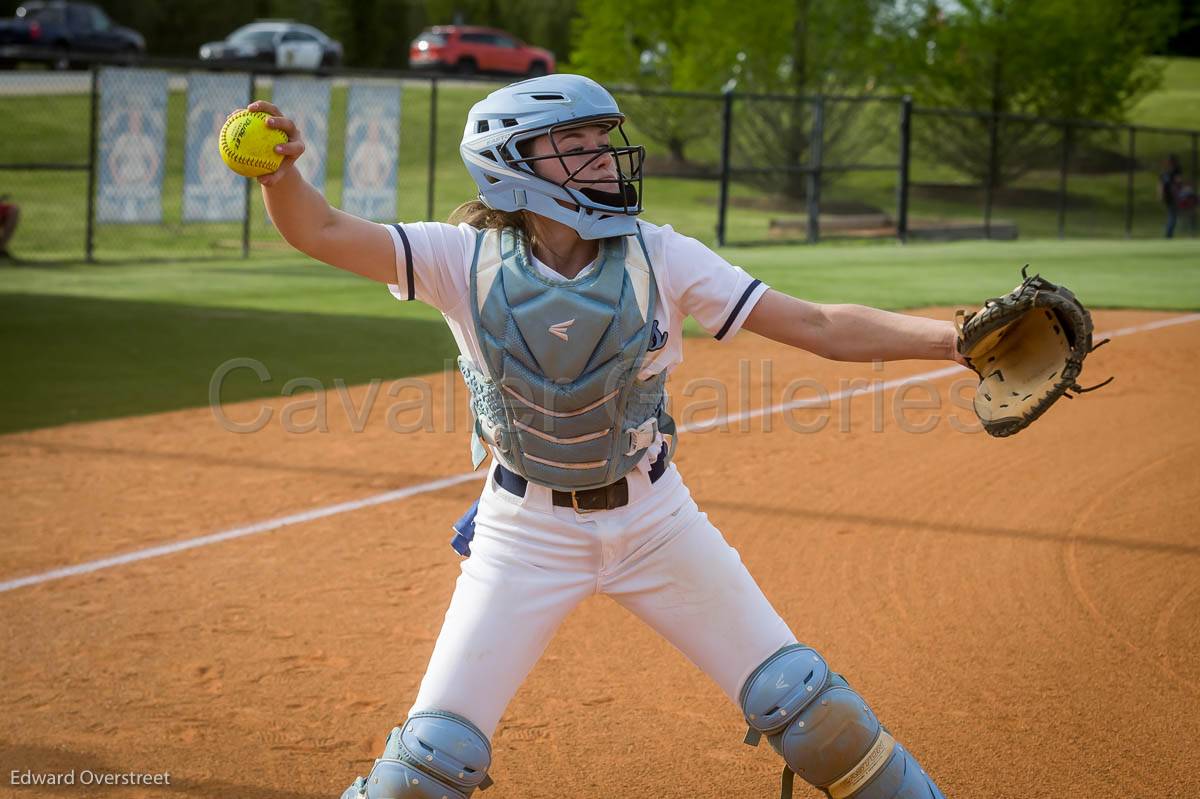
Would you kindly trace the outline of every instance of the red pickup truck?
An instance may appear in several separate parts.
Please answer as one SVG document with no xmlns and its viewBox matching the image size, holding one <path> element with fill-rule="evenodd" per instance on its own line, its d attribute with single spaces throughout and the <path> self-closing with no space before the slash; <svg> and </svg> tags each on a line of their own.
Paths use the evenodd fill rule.
<svg viewBox="0 0 1200 799">
<path fill-rule="evenodd" d="M 436 26 L 423 31 L 410 45 L 409 67 L 416 70 L 454 71 L 460 74 L 497 73 L 536 76 L 554 73 L 556 64 L 553 52 L 528 45 L 503 30 L 473 26 Z"/>
</svg>

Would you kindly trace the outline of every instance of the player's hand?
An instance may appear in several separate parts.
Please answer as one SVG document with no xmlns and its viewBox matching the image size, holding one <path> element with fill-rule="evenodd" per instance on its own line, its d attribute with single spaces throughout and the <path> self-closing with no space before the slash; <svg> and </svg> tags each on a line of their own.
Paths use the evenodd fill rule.
<svg viewBox="0 0 1200 799">
<path fill-rule="evenodd" d="M 949 329 L 947 336 L 947 340 L 948 358 L 962 366 L 970 368 L 969 364 L 958 348 L 958 344 L 959 336 L 957 327 L 954 322 L 946 322 Z"/>
<path fill-rule="evenodd" d="M 250 111 L 268 113 L 270 117 L 267 122 L 268 127 L 282 131 L 288 136 L 289 142 L 275 146 L 275 152 L 284 155 L 283 163 L 275 172 L 256 178 L 261 185 L 269 187 L 274 185 L 284 178 L 288 172 L 294 168 L 294 162 L 306 149 L 300 133 L 293 121 L 281 115 L 279 108 L 271 103 L 259 100 L 253 102 L 246 108 Z"/>
</svg>

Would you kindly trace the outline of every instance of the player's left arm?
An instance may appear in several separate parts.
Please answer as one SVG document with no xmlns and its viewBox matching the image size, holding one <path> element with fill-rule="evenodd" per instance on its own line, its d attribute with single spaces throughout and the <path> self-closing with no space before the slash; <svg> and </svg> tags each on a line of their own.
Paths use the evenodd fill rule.
<svg viewBox="0 0 1200 799">
<path fill-rule="evenodd" d="M 832 360 L 845 361 L 901 360 L 905 359 L 950 360 L 966 365 L 957 350 L 957 332 L 952 322 L 896 313 L 856 304 L 820 304 L 805 301 L 772 289 L 767 291 L 755 305 L 743 324 L 744 328 L 770 339 L 802 349 Z"/>
</svg>

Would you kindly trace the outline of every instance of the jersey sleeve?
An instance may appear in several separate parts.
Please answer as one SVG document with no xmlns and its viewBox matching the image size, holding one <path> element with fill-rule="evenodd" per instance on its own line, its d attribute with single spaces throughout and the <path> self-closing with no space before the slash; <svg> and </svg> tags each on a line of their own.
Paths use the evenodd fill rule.
<svg viewBox="0 0 1200 799">
<path fill-rule="evenodd" d="M 740 268 L 731 264 L 699 241 L 675 232 L 668 227 L 660 228 L 662 235 L 662 257 L 669 275 L 668 293 L 682 314 L 691 316 L 709 333 L 719 341 L 729 341 L 734 337 L 757 302 L 769 287 Z"/>
<path fill-rule="evenodd" d="M 477 231 L 466 224 L 457 226 L 431 222 L 385 224 L 392 237 L 396 256 L 396 282 L 387 284 L 391 294 L 400 301 L 420 300 L 446 313 L 459 304 L 468 290 L 469 270 L 473 257 Z"/>
</svg>

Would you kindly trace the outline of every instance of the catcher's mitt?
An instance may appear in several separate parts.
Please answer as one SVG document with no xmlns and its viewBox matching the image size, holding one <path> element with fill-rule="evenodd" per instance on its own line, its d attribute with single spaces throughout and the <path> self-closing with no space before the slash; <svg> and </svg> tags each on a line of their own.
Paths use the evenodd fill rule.
<svg viewBox="0 0 1200 799">
<path fill-rule="evenodd" d="M 987 433 L 999 437 L 1016 434 L 1044 413 L 1060 396 L 1073 397 L 1069 392 L 1082 393 L 1104 386 L 1114 378 L 1085 389 L 1077 383 L 1085 356 L 1109 340 L 1092 345 L 1093 324 L 1089 313 L 1070 290 L 1043 279 L 1040 275 L 1027 276 L 1028 265 L 1022 268 L 1023 282 L 1007 295 L 987 300 L 977 313 L 957 312 L 958 346 L 961 353 L 981 379 L 973 406 Z"/>
</svg>

